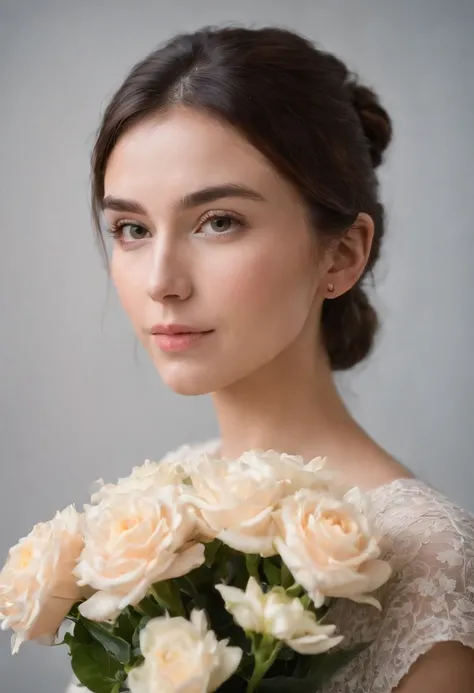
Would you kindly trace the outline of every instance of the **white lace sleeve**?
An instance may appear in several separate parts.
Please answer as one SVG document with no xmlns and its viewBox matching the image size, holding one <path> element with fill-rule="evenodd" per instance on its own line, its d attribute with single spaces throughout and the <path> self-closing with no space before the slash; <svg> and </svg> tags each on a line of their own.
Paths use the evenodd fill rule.
<svg viewBox="0 0 474 693">
<path fill-rule="evenodd" d="M 423 483 L 415 480 L 403 480 L 374 492 L 374 502 L 377 521 L 389 542 L 386 555 L 393 567 L 394 575 L 378 593 L 384 610 L 379 616 L 371 607 L 350 604 L 344 599 L 334 606 L 332 622 L 336 622 L 342 635 L 348 633 L 347 645 L 359 642 L 372 643 L 327 685 L 326 693 L 389 693 L 396 687 L 415 661 L 435 643 L 445 641 L 458 641 L 474 649 L 474 518 Z"/>
</svg>

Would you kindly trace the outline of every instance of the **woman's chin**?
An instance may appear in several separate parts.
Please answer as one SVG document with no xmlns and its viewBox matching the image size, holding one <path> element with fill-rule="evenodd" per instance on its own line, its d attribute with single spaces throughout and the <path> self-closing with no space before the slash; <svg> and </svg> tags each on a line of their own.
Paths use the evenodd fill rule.
<svg viewBox="0 0 474 693">
<path fill-rule="evenodd" d="M 160 368 L 159 373 L 164 385 L 177 394 L 187 396 L 191 396 L 206 395 L 216 390 L 217 380 L 210 372 L 210 368 L 193 368 L 183 364 L 174 364 L 173 367 Z"/>
</svg>

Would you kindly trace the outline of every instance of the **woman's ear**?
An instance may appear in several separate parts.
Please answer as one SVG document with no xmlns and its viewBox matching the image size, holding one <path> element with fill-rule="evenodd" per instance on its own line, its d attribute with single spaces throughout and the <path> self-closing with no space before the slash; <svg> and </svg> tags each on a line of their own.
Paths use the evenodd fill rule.
<svg viewBox="0 0 474 693">
<path fill-rule="evenodd" d="M 326 286 L 326 294 L 328 298 L 335 298 L 349 291 L 359 280 L 363 274 L 369 259 L 374 235 L 374 223 L 369 214 L 360 213 L 357 218 L 342 237 L 333 242 L 328 250 L 329 266 L 324 279 Z"/>
</svg>

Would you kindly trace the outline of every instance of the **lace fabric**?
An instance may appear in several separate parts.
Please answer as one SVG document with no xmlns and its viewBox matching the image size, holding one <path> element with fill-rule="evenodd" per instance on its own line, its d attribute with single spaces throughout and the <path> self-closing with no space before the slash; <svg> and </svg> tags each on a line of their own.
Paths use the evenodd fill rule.
<svg viewBox="0 0 474 693">
<path fill-rule="evenodd" d="M 371 491 L 374 519 L 386 539 L 384 558 L 390 561 L 394 576 L 376 593 L 383 607 L 380 614 L 370 607 L 343 600 L 337 601 L 327 617 L 328 621 L 337 624 L 340 634 L 347 634 L 344 646 L 365 642 L 372 643 L 344 669 L 339 672 L 324 689 L 324 693 L 390 693 L 408 672 L 416 660 L 437 642 L 457 641 L 474 648 L 474 517 L 452 503 L 437 491 L 417 479 L 401 479 Z"/>
<path fill-rule="evenodd" d="M 375 595 L 383 606 L 380 614 L 373 606 L 361 605 L 343 599 L 336 601 L 327 616 L 327 622 L 336 624 L 339 633 L 345 636 L 342 646 L 346 647 L 365 642 L 371 643 L 327 684 L 322 693 L 391 693 L 417 659 L 439 641 L 458 641 L 474 649 L 474 517 L 451 502 L 435 489 L 416 479 L 404 478 L 377 488 L 370 492 L 374 520 L 385 538 L 383 557 L 391 562 L 393 576 Z M 199 454 L 204 451 L 213 453 L 218 449 L 218 441 L 214 440 L 204 444 L 183 446 L 168 456 Z M 84 689 L 71 684 L 65 693 L 83 693 Z"/>
</svg>

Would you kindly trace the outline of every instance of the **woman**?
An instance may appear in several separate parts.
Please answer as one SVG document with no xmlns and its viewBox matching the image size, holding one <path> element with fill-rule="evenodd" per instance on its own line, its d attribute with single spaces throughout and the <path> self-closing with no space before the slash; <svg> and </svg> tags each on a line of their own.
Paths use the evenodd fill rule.
<svg viewBox="0 0 474 693">
<path fill-rule="evenodd" d="M 413 476 L 354 421 L 337 392 L 333 372 L 351 369 L 370 354 L 377 328 L 377 317 L 363 287 L 379 256 L 385 228 L 376 172 L 392 134 L 391 120 L 372 90 L 360 85 L 340 60 L 316 48 L 304 38 L 282 29 L 224 28 L 178 36 L 137 64 L 113 98 L 104 115 L 93 154 L 93 211 L 101 242 L 102 215 L 114 240 L 111 273 L 125 311 L 167 386 L 184 395 L 212 393 L 221 432 L 221 440 L 184 448 L 188 455 L 204 450 L 232 458 L 251 448 L 275 449 L 310 458 L 321 454 L 348 484 L 361 486 L 372 496 L 378 524 L 386 536 L 394 575 L 379 592 L 384 611 L 339 600 L 331 616 L 348 643 L 372 641 L 372 645 L 335 677 L 327 689 L 331 693 L 446 693 L 469 693 L 474 687 L 474 524 L 472 517 Z"/>
</svg>

